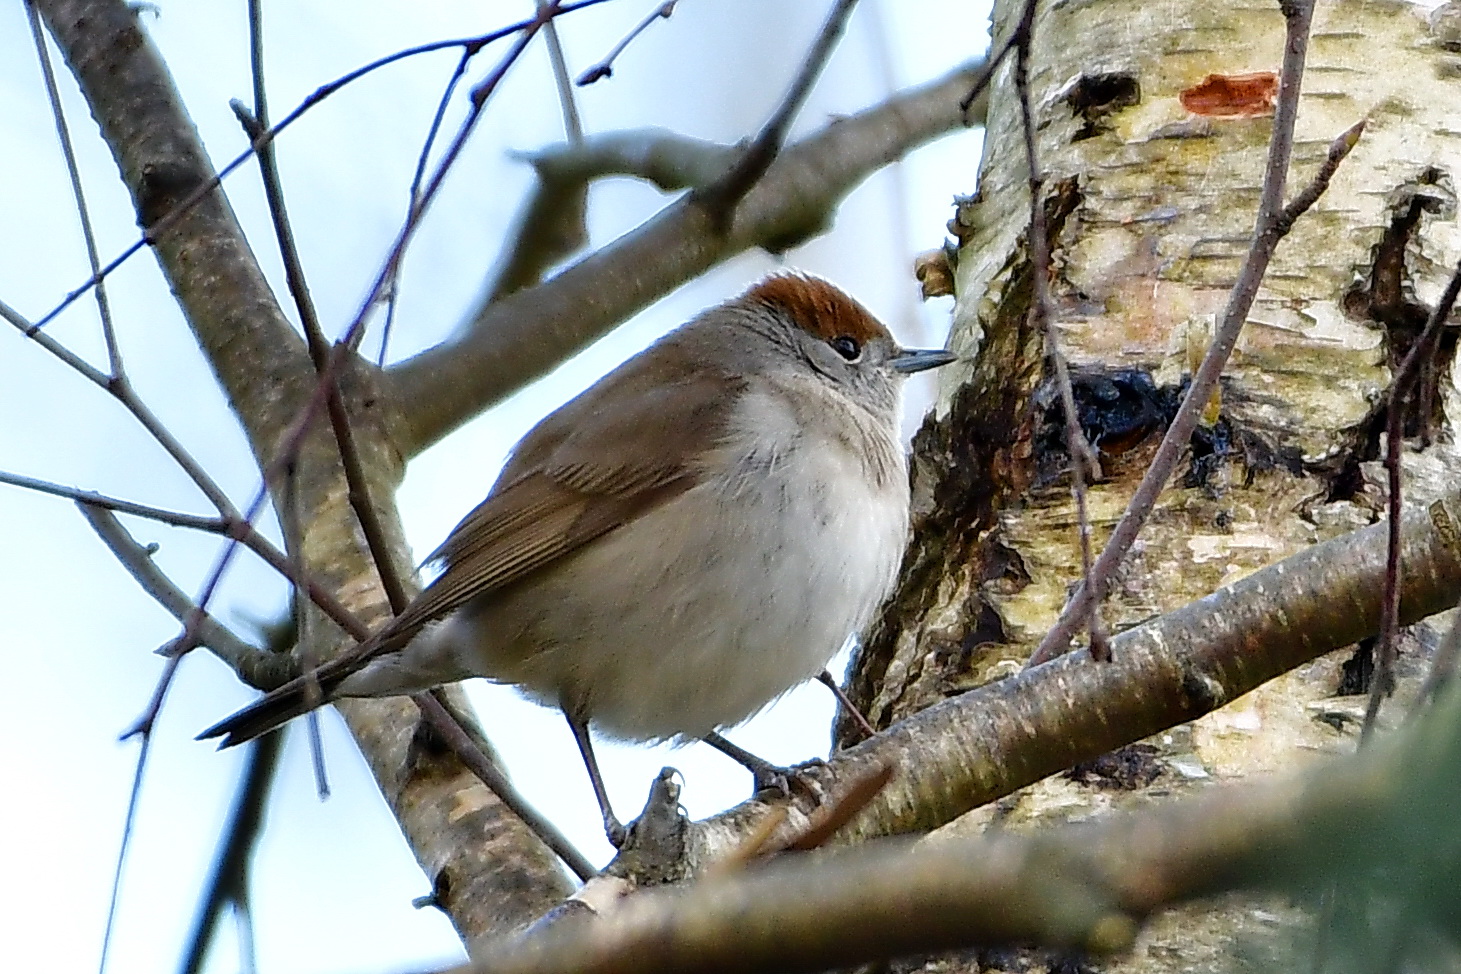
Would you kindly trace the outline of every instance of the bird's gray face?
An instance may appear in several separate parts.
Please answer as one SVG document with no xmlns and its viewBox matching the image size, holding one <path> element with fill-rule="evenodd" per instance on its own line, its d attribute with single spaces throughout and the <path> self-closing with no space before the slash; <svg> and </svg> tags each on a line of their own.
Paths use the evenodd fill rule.
<svg viewBox="0 0 1461 974">
<path fill-rule="evenodd" d="M 810 370 L 861 404 L 876 410 L 895 410 L 902 380 L 911 374 L 944 365 L 954 360 L 953 354 L 940 350 L 912 350 L 901 348 L 888 333 L 858 336 L 850 333 L 825 336 L 798 329 L 791 329 L 801 358 Z"/>
</svg>

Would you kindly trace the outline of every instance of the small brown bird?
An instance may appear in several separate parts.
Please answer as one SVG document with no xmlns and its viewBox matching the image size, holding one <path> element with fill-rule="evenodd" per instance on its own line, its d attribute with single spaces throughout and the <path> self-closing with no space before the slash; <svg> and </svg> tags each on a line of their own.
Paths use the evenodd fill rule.
<svg viewBox="0 0 1461 974">
<path fill-rule="evenodd" d="M 587 729 L 633 741 L 702 739 L 749 767 L 762 787 L 780 770 L 720 737 L 793 686 L 818 674 L 850 635 L 863 629 L 893 584 L 908 532 L 908 473 L 898 430 L 901 379 L 955 358 L 942 350 L 904 350 L 868 311 L 836 287 L 815 277 L 778 273 L 672 332 L 540 422 L 519 444 L 491 491 L 431 557 L 443 570 L 406 609 L 372 638 L 203 732 L 231 746 L 266 733 L 321 700 L 411 693 L 473 676 L 516 685 L 533 699 L 562 708 L 580 745 L 611 841 L 624 837 L 599 776 Z"/>
</svg>

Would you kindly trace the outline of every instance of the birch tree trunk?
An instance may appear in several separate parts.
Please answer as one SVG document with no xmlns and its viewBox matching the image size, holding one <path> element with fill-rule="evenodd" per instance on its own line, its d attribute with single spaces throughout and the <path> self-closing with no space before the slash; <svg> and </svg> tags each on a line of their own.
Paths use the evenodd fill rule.
<svg viewBox="0 0 1461 974">
<path fill-rule="evenodd" d="M 1458 81 L 1456 5 L 1429 12 L 1406 3 L 1335 0 L 1317 7 L 1288 194 L 1309 182 L 1334 137 L 1363 118 L 1369 127 L 1326 194 L 1280 246 L 1209 415 L 1102 607 L 1107 628 L 1116 632 L 1179 606 L 1315 543 L 1384 516 L 1383 401 L 1389 383 L 1461 253 L 1451 184 L 1461 156 L 1454 111 Z M 1184 381 L 1203 352 L 1250 242 L 1272 112 L 1243 115 L 1227 87 L 1203 79 L 1278 71 L 1284 44 L 1283 16 L 1272 0 L 1217 5 L 1103 0 L 1040 5 L 1030 72 L 1053 253 L 1052 292 L 1060 342 L 1073 367 L 1087 433 L 1096 436 L 1105 478 L 1088 492 L 1094 543 L 1098 550 L 1143 474 Z M 1044 337 L 1031 329 L 1027 175 L 1011 59 L 995 82 L 977 193 L 958 205 L 954 349 L 979 354 L 970 366 L 946 369 L 939 408 L 915 440 L 915 537 L 901 585 L 854 666 L 853 694 L 877 727 L 1020 669 L 1080 576 L 1076 523 L 1056 398 L 1047 385 Z M 1031 827 L 1298 763 L 1315 754 L 1353 750 L 1357 737 L 1363 654 L 1334 653 L 1107 762 L 1032 786 L 945 828 Z M 1153 923 L 1122 967 L 1173 971 L 1237 966 L 1236 947 L 1296 915 L 1286 903 L 1249 903 L 1177 912 Z M 1409 417 L 1404 455 L 1407 505 L 1431 501 L 1457 471 L 1452 337 L 1429 378 L 1431 436 Z M 1407 678 L 1422 671 L 1432 630 L 1422 623 L 1401 642 L 1401 693 L 1383 713 L 1401 715 Z M 995 45 L 1018 23 L 1021 2 L 997 2 Z"/>
</svg>

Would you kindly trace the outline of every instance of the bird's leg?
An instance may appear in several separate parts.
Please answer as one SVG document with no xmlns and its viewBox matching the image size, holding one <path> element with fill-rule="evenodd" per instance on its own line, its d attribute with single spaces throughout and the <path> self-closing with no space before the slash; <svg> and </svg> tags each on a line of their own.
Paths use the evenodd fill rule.
<svg viewBox="0 0 1461 974">
<path fill-rule="evenodd" d="M 867 719 L 859 710 L 830 672 L 825 669 L 815 678 L 831 690 L 836 697 L 844 712 L 859 728 L 866 737 L 875 736 L 876 731 Z"/>
<path fill-rule="evenodd" d="M 564 708 L 564 712 L 584 761 L 602 816 L 605 833 L 608 840 L 616 849 L 622 846 L 627 837 L 627 830 L 613 813 L 592 745 L 587 721 L 575 716 L 571 710 Z"/>
<path fill-rule="evenodd" d="M 783 796 L 789 796 L 792 781 L 796 774 L 795 770 L 775 765 L 742 748 L 715 732 L 711 732 L 700 739 L 742 765 L 752 772 L 756 794 L 769 791 L 778 793 Z"/>
</svg>

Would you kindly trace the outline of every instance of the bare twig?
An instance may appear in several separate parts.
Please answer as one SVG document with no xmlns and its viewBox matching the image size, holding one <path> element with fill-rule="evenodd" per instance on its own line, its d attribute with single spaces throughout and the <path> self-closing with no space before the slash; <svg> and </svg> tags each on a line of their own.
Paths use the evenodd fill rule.
<svg viewBox="0 0 1461 974">
<path fill-rule="evenodd" d="M 134 831 L 141 789 L 152 743 L 150 727 L 142 736 L 131 786 L 111 887 L 106 921 L 98 964 L 98 974 L 104 974 L 115 924 L 124 868 Z"/>
<path fill-rule="evenodd" d="M 1028 176 L 1030 204 L 1029 241 L 1032 281 L 1031 313 L 1035 332 L 1043 334 L 1061 400 L 1067 450 L 1070 459 L 1071 489 L 1076 507 L 1078 539 L 1083 580 L 1089 580 L 1092 562 L 1086 487 L 1087 479 L 1097 480 L 1102 475 L 1095 454 L 1080 427 L 1068 367 L 1060 343 L 1050 297 L 1051 255 L 1045 216 L 1044 175 L 1039 163 L 1035 120 L 1029 92 L 1028 68 L 1033 37 L 1036 0 L 1025 0 L 1019 22 L 1012 33 L 1015 55 L 1014 83 L 1019 101 Z M 1098 600 L 1091 600 L 1083 622 L 1089 632 L 1091 657 L 1109 661 L 1109 649 L 1100 617 Z"/>
<path fill-rule="evenodd" d="M 240 514 L 237 520 L 184 514 L 102 495 L 95 492 L 71 488 L 45 481 L 0 471 L 0 482 L 65 498 L 94 507 L 142 517 L 172 525 L 221 535 L 242 544 L 286 578 L 306 591 L 312 600 L 334 620 L 359 640 L 370 634 L 338 600 L 315 580 L 301 576 L 291 559 L 265 538 Z"/>
<path fill-rule="evenodd" d="M 785 97 L 760 132 L 729 171 L 710 185 L 696 191 L 692 196 L 712 217 L 712 222 L 724 226 L 729 223 L 729 213 L 766 172 L 780 151 L 794 118 L 814 85 L 843 32 L 857 0 L 837 0 L 834 5 Z"/>
<path fill-rule="evenodd" d="M 407 216 L 414 212 L 419 202 L 422 184 L 425 178 L 431 151 L 442 128 L 447 110 L 473 56 L 473 52 L 464 50 L 453 71 L 440 97 L 430 125 L 418 156 L 408 194 Z M 382 330 L 377 362 L 383 368 L 387 356 L 399 299 L 403 267 L 398 264 L 392 277 L 385 286 L 386 312 Z"/>
<path fill-rule="evenodd" d="M 729 234 L 714 233 L 704 210 L 688 199 L 678 201 L 637 230 L 574 263 L 543 284 L 481 306 L 455 337 L 391 368 L 386 377 L 410 424 L 398 440 L 405 455 L 413 455 L 476 413 L 546 371 L 641 308 L 704 270 L 752 246 L 782 250 L 823 229 L 834 205 L 868 174 L 913 148 L 960 124 L 957 103 L 979 65 L 965 66 L 928 85 L 901 93 L 877 107 L 843 119 L 784 151 L 736 211 Z"/>
<path fill-rule="evenodd" d="M 0 483 L 6 484 L 156 521 L 174 526 L 193 529 L 216 534 L 226 534 L 228 527 L 222 518 L 186 514 L 106 496 L 96 492 L 67 487 L 55 483 L 8 472 L 0 471 Z"/>
<path fill-rule="evenodd" d="M 82 501 L 77 503 L 84 517 L 115 556 L 145 591 L 180 622 L 184 622 L 197 608 L 194 602 L 171 581 L 152 559 L 152 549 L 139 544 L 109 510 Z M 294 665 L 290 657 L 251 646 L 206 612 L 202 612 L 198 622 L 199 640 L 254 687 L 267 690 L 292 678 Z"/>
<path fill-rule="evenodd" d="M 287 285 L 306 334 L 312 359 L 322 382 L 328 383 L 326 407 L 344 471 L 349 499 L 355 512 L 393 611 L 399 613 L 410 600 L 402 574 L 395 565 L 386 531 L 370 498 L 362 461 L 336 376 L 329 368 L 331 353 L 310 294 L 283 197 L 283 190 L 271 146 L 265 146 L 258 156 L 269 209 L 285 272 Z M 253 118 L 239 102 L 233 102 L 234 111 L 251 135 L 267 125 L 266 117 Z M 262 98 L 262 81 L 255 81 L 256 98 Z M 252 9 L 259 0 L 250 0 Z"/>
<path fill-rule="evenodd" d="M 585 86 L 612 75 L 613 62 L 635 39 L 657 19 L 668 19 L 673 13 L 677 0 L 667 0 L 648 15 L 620 41 L 616 44 L 604 58 L 584 71 L 575 82 L 580 86 Z"/>
<path fill-rule="evenodd" d="M 231 906 L 243 921 L 248 914 L 250 870 L 253 853 L 262 832 L 266 804 L 275 779 L 281 747 L 285 736 L 283 732 L 269 734 L 251 743 L 243 775 L 223 832 L 223 840 L 215 856 L 212 873 L 202 896 L 179 970 L 181 974 L 199 974 L 223 911 Z M 241 952 L 252 953 L 251 929 L 241 930 Z M 244 965 L 243 971 L 253 970 L 252 965 Z"/>
<path fill-rule="evenodd" d="M 583 128 L 561 41 L 554 20 L 549 20 L 544 30 L 544 34 L 559 98 L 560 108 L 564 118 L 565 133 L 570 143 L 581 142 L 583 135 Z M 538 0 L 539 10 L 546 6 L 546 0 Z"/>
<path fill-rule="evenodd" d="M 100 271 L 100 260 L 93 227 L 69 130 L 66 120 L 52 64 L 47 50 L 39 13 L 33 4 L 27 3 L 26 8 L 30 27 L 47 94 L 71 185 L 74 200 L 81 227 L 89 265 L 94 276 Z M 123 374 L 123 365 L 109 302 L 104 288 L 99 282 L 96 288 L 96 302 L 111 373 L 115 376 Z"/>
<path fill-rule="evenodd" d="M 523 798 L 507 777 L 468 734 L 434 691 L 412 697 L 429 724 L 465 765 L 567 865 L 583 882 L 598 874 L 597 870 L 562 833 Z"/>
<path fill-rule="evenodd" d="M 1239 336 L 1273 253 L 1296 219 L 1322 193 L 1322 187 L 1296 197 L 1292 209 L 1281 205 L 1292 149 L 1294 128 L 1314 0 L 1284 0 L 1282 6 L 1286 24 L 1286 44 L 1278 97 L 1252 244 L 1235 283 L 1211 344 L 1131 501 L 1089 574 L 1089 583 L 1080 585 L 1029 660 L 1033 666 L 1065 651 L 1075 630 L 1088 616 L 1090 602 L 1100 602 L 1114 573 L 1150 515 L 1213 392 Z M 1336 138 L 1330 157 L 1342 160 L 1359 136 L 1357 127 Z"/>
<path fill-rule="evenodd" d="M 960 111 L 965 125 L 974 124 L 973 109 L 981 102 L 987 103 L 987 98 L 983 98 L 993 77 L 994 73 L 1017 43 L 1019 35 L 1013 32 L 996 48 L 991 50 L 981 68 L 973 78 L 966 94 L 959 102 Z"/>
<path fill-rule="evenodd" d="M 402 50 L 373 61 L 317 89 L 279 122 L 261 135 L 261 141 L 266 145 L 320 102 L 357 80 L 377 70 L 410 57 L 458 47 L 475 53 L 494 41 L 525 31 L 537 29 L 541 22 L 537 17 L 523 20 L 504 28 L 474 37 L 433 42 Z M 203 182 L 148 228 L 144 235 L 66 296 L 62 301 L 29 327 L 32 332 L 41 330 L 80 297 L 142 249 L 148 246 L 194 205 L 206 197 L 230 174 L 246 162 L 260 146 L 256 143 L 237 156 L 209 179 Z M 567 13 L 599 4 L 606 0 L 577 0 L 558 4 L 557 13 Z"/>
<path fill-rule="evenodd" d="M 554 0 L 539 7 L 537 14 L 517 35 L 512 46 L 493 70 L 471 91 L 469 111 L 413 206 L 391 246 L 382 267 L 369 289 L 360 309 L 345 330 L 340 342 L 342 347 L 354 349 L 363 338 L 365 322 L 391 282 L 396 279 L 404 254 L 441 187 L 479 121 L 486 104 L 501 82 L 509 68 L 516 62 L 538 31 L 565 7 L 561 0 Z M 320 382 L 326 382 L 332 370 L 327 368 Z"/>
<path fill-rule="evenodd" d="M 1400 455 L 1404 436 L 1403 418 L 1407 401 L 1414 393 L 1424 366 L 1434 357 L 1442 330 L 1461 292 L 1461 263 L 1458 264 L 1419 337 L 1413 343 L 1392 380 L 1387 399 L 1387 437 L 1385 463 L 1387 474 L 1388 553 L 1380 634 L 1375 651 L 1375 663 L 1361 736 L 1362 743 L 1370 740 L 1382 700 L 1391 693 L 1399 625 L 1401 556 L 1400 539 L 1402 492 Z"/>
<path fill-rule="evenodd" d="M 537 184 L 522 207 L 499 262 L 501 268 L 491 289 L 491 300 L 538 283 L 547 269 L 574 253 L 587 243 L 587 180 L 550 181 L 539 166 Z M 565 128 L 566 144 L 570 151 L 578 150 L 584 140 L 584 133 L 564 55 L 554 24 L 550 21 L 545 31 Z"/>
<path fill-rule="evenodd" d="M 876 731 L 850 698 L 832 674 L 825 669 L 815 678 L 833 693 L 841 707 L 842 713 L 856 725 L 866 738 L 876 735 Z"/>
</svg>

